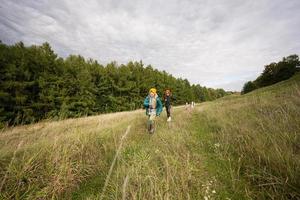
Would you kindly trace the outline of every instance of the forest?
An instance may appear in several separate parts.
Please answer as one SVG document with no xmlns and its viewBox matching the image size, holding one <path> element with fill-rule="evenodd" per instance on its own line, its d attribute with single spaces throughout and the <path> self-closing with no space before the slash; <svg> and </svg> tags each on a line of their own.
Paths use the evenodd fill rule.
<svg viewBox="0 0 300 200">
<path fill-rule="evenodd" d="M 0 42 L 0 127 L 32 123 L 44 119 L 51 119 L 55 120 L 73 117 L 87 116 L 96 114 L 132 110 L 142 108 L 142 103 L 150 87 L 157 87 L 159 96 L 161 96 L 166 88 L 170 88 L 175 98 L 174 105 L 184 104 L 192 101 L 197 102 L 210 101 L 224 96 L 232 92 L 226 92 L 222 89 L 214 89 L 201 86 L 198 84 L 190 84 L 188 79 L 176 78 L 165 71 L 160 71 L 154 68 L 150 65 L 144 65 L 142 61 L 129 62 L 126 64 L 119 64 L 113 61 L 105 65 L 100 64 L 98 61 L 91 58 L 87 59 L 79 55 L 70 55 L 65 58 L 59 57 L 52 49 L 49 43 L 45 43 L 38 45 L 25 46 L 23 42 L 19 42 L 13 45 L 8 45 Z"/>
<path fill-rule="evenodd" d="M 260 76 L 256 78 L 257 79 L 253 81 L 249 81 L 245 83 L 241 92 L 243 94 L 249 93 L 250 92 L 256 89 L 274 84 L 281 81 L 288 79 L 293 76 L 296 72 L 300 70 L 299 66 L 300 66 L 299 56 L 295 54 L 287 57 L 284 57 L 281 61 L 277 62 L 273 62 L 265 66 L 263 71 Z"/>
</svg>

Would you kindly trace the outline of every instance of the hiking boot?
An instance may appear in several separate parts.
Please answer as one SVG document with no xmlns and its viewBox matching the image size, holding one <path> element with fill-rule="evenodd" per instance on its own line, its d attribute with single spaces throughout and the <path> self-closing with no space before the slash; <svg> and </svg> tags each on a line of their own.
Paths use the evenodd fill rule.
<svg viewBox="0 0 300 200">
<path fill-rule="evenodd" d="M 147 130 L 150 132 L 152 128 L 152 124 L 150 123 L 148 123 L 147 126 Z"/>
<path fill-rule="evenodd" d="M 167 122 L 171 122 L 171 117 L 168 117 Z"/>
<path fill-rule="evenodd" d="M 155 130 L 153 127 L 150 131 L 150 134 L 153 134 Z"/>
</svg>

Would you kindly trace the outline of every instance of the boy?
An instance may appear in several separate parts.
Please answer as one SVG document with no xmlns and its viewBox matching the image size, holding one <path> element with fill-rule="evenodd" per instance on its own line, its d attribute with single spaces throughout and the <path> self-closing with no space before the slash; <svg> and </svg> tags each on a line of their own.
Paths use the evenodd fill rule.
<svg viewBox="0 0 300 200">
<path fill-rule="evenodd" d="M 154 125 L 155 117 L 160 115 L 161 111 L 162 113 L 163 106 L 162 108 L 162 103 L 160 99 L 157 94 L 157 92 L 155 88 L 151 88 L 149 92 L 149 95 L 145 98 L 144 102 L 144 106 L 146 109 L 146 114 L 148 117 L 148 122 L 147 124 L 148 130 L 150 133 L 154 133 L 155 128 Z"/>
</svg>

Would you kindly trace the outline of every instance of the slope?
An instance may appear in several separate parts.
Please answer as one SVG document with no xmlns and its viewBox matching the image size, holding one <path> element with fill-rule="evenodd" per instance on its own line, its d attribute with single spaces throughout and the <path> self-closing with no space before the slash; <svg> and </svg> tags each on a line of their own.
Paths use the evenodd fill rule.
<svg viewBox="0 0 300 200">
<path fill-rule="evenodd" d="M 39 198 L 70 199 L 224 199 L 260 199 L 264 198 L 279 199 L 299 199 L 299 166 L 300 95 L 299 74 L 291 79 L 272 86 L 261 89 L 243 96 L 235 95 L 229 96 L 216 101 L 198 105 L 195 109 L 186 109 L 182 107 L 174 108 L 173 120 L 169 125 L 165 121 L 166 117 L 164 112 L 157 122 L 157 132 L 153 135 L 147 135 L 145 125 L 146 117 L 143 111 L 125 112 L 53 122 L 42 122 L 34 125 L 22 126 L 3 130 L 0 135 L 0 190 L 2 199 L 35 199 Z M 115 158 L 118 148 L 120 153 Z M 127 129 L 127 136 L 123 137 Z"/>
</svg>

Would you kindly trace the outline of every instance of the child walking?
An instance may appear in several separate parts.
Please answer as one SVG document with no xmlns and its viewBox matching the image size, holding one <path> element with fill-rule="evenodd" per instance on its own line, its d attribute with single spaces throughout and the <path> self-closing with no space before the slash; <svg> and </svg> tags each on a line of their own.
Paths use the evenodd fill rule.
<svg viewBox="0 0 300 200">
<path fill-rule="evenodd" d="M 146 114 L 148 117 L 147 127 L 149 132 L 152 133 L 154 133 L 155 129 L 155 120 L 156 116 L 159 116 L 162 111 L 163 107 L 162 108 L 162 103 L 160 99 L 157 94 L 157 92 L 155 88 L 151 88 L 148 95 L 145 99 L 144 102 L 144 106 L 146 109 Z"/>
<path fill-rule="evenodd" d="M 166 90 L 165 91 L 164 98 L 164 102 L 167 114 L 167 122 L 170 122 L 171 120 L 171 106 L 172 94 L 170 90 L 168 89 Z"/>
</svg>

